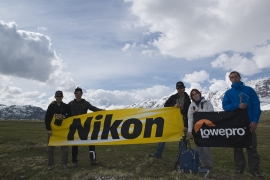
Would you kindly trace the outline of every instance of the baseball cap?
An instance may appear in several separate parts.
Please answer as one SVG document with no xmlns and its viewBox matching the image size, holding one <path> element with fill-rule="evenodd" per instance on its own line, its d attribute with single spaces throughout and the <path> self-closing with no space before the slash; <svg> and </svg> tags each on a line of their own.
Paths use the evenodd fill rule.
<svg viewBox="0 0 270 180">
<path fill-rule="evenodd" d="M 176 87 L 185 88 L 184 83 L 180 81 L 176 83 Z"/>
<path fill-rule="evenodd" d="M 59 96 L 62 97 L 63 97 L 63 92 L 59 90 L 55 92 L 55 97 Z"/>
</svg>

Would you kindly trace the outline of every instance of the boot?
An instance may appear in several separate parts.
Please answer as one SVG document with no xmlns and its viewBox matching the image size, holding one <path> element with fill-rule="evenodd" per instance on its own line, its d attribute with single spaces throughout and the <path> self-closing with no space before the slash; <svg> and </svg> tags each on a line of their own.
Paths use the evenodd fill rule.
<svg viewBox="0 0 270 180">
<path fill-rule="evenodd" d="M 101 163 L 96 160 L 96 155 L 95 151 L 89 151 L 90 157 L 91 165 L 95 165 L 93 166 L 97 165 L 101 165 Z"/>
</svg>

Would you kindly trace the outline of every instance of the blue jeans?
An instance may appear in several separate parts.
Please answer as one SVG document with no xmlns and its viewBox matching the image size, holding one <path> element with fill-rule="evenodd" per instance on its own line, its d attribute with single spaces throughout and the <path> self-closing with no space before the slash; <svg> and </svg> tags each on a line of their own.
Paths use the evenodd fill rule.
<svg viewBox="0 0 270 180">
<path fill-rule="evenodd" d="M 161 158 L 162 156 L 163 150 L 164 152 L 165 142 L 160 142 L 162 143 L 158 143 L 158 147 L 154 153 L 155 157 L 157 158 Z M 180 149 L 182 142 L 181 142 L 178 147 L 179 153 L 180 151 Z M 184 145 L 182 150 L 186 148 L 186 146 Z"/>
<path fill-rule="evenodd" d="M 162 143 L 158 143 L 158 147 L 154 153 L 155 157 L 160 158 L 162 157 L 162 154 L 164 150 L 165 144 L 165 142 L 160 142 Z"/>
</svg>

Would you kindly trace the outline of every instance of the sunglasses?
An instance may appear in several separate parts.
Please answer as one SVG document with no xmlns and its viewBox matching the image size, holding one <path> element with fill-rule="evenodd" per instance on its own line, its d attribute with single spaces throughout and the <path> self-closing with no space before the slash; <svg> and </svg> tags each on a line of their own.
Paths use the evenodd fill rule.
<svg viewBox="0 0 270 180">
<path fill-rule="evenodd" d="M 64 97 L 62 96 L 54 96 L 57 97 Z"/>
<path fill-rule="evenodd" d="M 81 92 L 77 92 L 73 94 L 78 94 L 76 95 L 81 94 L 83 94 Z"/>
<path fill-rule="evenodd" d="M 176 87 L 176 89 L 184 89 L 184 87 Z"/>
</svg>

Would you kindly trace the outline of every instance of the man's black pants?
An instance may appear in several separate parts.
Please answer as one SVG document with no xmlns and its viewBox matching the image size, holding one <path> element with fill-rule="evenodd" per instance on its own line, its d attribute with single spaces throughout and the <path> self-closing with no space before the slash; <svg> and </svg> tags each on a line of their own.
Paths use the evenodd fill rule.
<svg viewBox="0 0 270 180">
<path fill-rule="evenodd" d="M 78 146 L 72 146 L 72 162 L 74 163 L 78 162 L 78 157 L 77 159 L 78 151 Z M 90 158 L 91 161 L 95 161 L 96 159 L 95 146 L 89 146 L 89 150 Z"/>
</svg>

